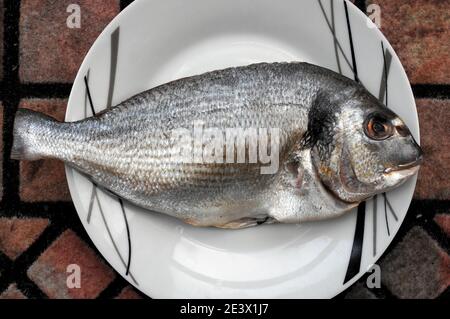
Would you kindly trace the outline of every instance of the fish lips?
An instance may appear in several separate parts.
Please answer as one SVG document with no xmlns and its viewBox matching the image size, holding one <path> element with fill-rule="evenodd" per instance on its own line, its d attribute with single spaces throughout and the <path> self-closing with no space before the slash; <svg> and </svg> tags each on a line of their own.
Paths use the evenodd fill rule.
<svg viewBox="0 0 450 319">
<path fill-rule="evenodd" d="M 402 164 L 399 164 L 395 166 L 386 168 L 384 171 L 384 174 L 390 174 L 396 172 L 400 172 L 405 173 L 405 175 L 411 175 L 418 171 L 420 167 L 420 166 L 423 162 L 423 152 L 419 148 L 420 152 L 418 156 L 414 161 Z"/>
<path fill-rule="evenodd" d="M 402 173 L 404 173 L 401 175 L 411 175 L 417 172 L 423 162 L 423 160 L 424 154 L 422 149 L 415 140 L 411 137 L 412 142 L 412 146 L 414 150 L 415 156 L 414 160 L 399 164 L 393 165 L 395 166 L 385 168 L 384 173 L 385 174 L 390 174 L 395 172 Z"/>
</svg>

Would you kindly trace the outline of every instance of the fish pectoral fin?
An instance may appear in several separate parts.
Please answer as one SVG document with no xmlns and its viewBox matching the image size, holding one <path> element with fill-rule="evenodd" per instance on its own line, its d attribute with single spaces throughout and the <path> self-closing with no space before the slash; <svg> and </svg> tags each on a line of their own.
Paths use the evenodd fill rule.
<svg viewBox="0 0 450 319">
<path fill-rule="evenodd" d="M 300 162 L 300 159 L 296 158 L 298 159 L 288 161 L 285 166 L 286 171 L 288 172 L 288 176 L 290 184 L 294 187 L 298 189 L 301 189 L 303 184 L 305 173 L 304 169 Z"/>
<path fill-rule="evenodd" d="M 263 224 L 269 224 L 277 222 L 274 218 L 266 216 L 267 217 L 246 217 L 221 225 L 215 225 L 215 227 L 225 229 L 241 229 L 256 226 Z"/>
</svg>

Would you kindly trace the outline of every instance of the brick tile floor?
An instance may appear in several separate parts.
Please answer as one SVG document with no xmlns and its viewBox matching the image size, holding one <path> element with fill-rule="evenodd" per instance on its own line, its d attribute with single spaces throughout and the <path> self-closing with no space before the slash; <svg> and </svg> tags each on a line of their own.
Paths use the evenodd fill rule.
<svg viewBox="0 0 450 319">
<path fill-rule="evenodd" d="M 40 236 L 49 223 L 49 219 L 35 218 L 25 218 L 25 219 L 13 217 L 14 218 L 8 218 L 0 217 L 0 250 L 12 260 L 16 259 L 21 254 Z"/>
<path fill-rule="evenodd" d="M 0 299 L 27 299 L 17 287 L 16 284 L 11 284 L 4 292 L 0 294 Z"/>
<path fill-rule="evenodd" d="M 19 107 L 31 108 L 62 119 L 71 84 L 85 53 L 105 26 L 131 0 L 77 0 L 82 12 L 80 29 L 67 28 L 67 6 L 75 2 L 67 0 L 0 0 L 0 148 L 5 156 L 0 156 L 0 176 L 5 176 L 1 184 L 0 221 L 0 298 L 109 298 L 132 299 L 144 297 L 111 269 L 93 246 L 79 221 L 69 196 L 62 164 L 56 161 L 42 161 L 31 163 L 11 161 L 6 154 L 11 146 L 11 131 L 15 110 Z M 367 289 L 364 277 L 338 297 L 371 299 L 376 298 L 435 298 L 449 294 L 449 250 L 448 246 L 450 201 L 450 184 L 446 174 L 449 170 L 449 79 L 450 75 L 449 46 L 449 0 L 359 0 L 354 2 L 361 8 L 373 2 L 381 6 L 382 30 L 397 51 L 411 80 L 416 95 L 421 127 L 422 141 L 427 160 L 420 173 L 416 193 L 407 217 L 394 241 L 380 261 L 382 280 L 381 289 Z M 66 284 L 69 264 L 82 265 L 81 289 L 69 289 Z"/>
<path fill-rule="evenodd" d="M 122 290 L 116 298 L 117 299 L 142 299 L 142 298 L 131 286 L 127 286 Z"/>
<path fill-rule="evenodd" d="M 30 278 L 51 298 L 65 299 L 74 298 L 95 298 L 110 284 L 115 277 L 115 272 L 101 260 L 97 256 L 88 245 L 81 240 L 73 231 L 67 230 L 51 244 L 49 248 L 32 264 L 27 273 Z M 67 281 L 68 275 L 68 266 L 74 264 L 79 265 L 81 272 L 81 277 L 80 288 L 68 288 Z"/>
<path fill-rule="evenodd" d="M 447 288 L 450 283 L 450 259 L 447 253 L 441 248 L 418 226 L 412 229 L 383 261 L 381 265 L 383 272 L 382 281 L 392 293 L 400 298 L 436 298 Z"/>
<path fill-rule="evenodd" d="M 445 84 L 450 84 L 450 43 L 448 40 L 450 37 L 450 10 L 449 12 L 450 1 L 446 0 L 413 0 L 403 1 L 381 0 L 369 0 L 368 3 L 374 3 L 379 5 L 381 9 L 381 29 L 396 51 L 400 58 L 412 84 L 422 83 Z"/>
<path fill-rule="evenodd" d="M 450 214 L 438 214 L 440 215 L 436 215 L 434 219 L 435 221 L 440 227 L 447 237 L 450 237 Z"/>
<path fill-rule="evenodd" d="M 69 83 L 73 81 L 80 65 L 87 51 L 104 28 L 120 11 L 120 4 L 118 0 L 83 0 L 75 2 L 80 6 L 81 21 L 80 28 L 69 28 L 67 24 L 68 15 L 67 8 L 75 1 L 69 0 L 21 0 L 20 33 L 20 79 L 24 82 L 62 82 Z"/>
<path fill-rule="evenodd" d="M 419 199 L 435 199 L 450 200 L 450 180 L 444 172 L 450 172 L 450 115 L 450 100 L 426 99 L 417 99 L 417 106 L 419 117 L 421 133 L 421 140 L 425 154 L 425 160 L 419 174 L 419 178 L 415 194 L 415 197 Z"/>
</svg>

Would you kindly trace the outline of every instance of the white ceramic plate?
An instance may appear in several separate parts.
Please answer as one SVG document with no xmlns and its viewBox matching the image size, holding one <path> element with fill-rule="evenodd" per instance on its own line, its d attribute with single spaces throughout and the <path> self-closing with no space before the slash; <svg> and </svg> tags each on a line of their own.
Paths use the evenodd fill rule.
<svg viewBox="0 0 450 319">
<path fill-rule="evenodd" d="M 357 280 L 384 252 L 403 221 L 411 200 L 416 180 L 412 179 L 400 188 L 387 194 L 388 204 L 385 212 L 384 196 L 378 196 L 375 212 L 373 200 L 369 200 L 359 215 L 355 211 L 337 219 L 298 225 L 270 225 L 235 231 L 192 227 L 172 218 L 139 209 L 125 202 L 123 211 L 118 199 L 96 189 L 87 179 L 68 167 L 67 174 L 71 194 L 80 218 L 90 237 L 108 262 L 134 286 L 154 298 L 331 298 Z M 137 93 L 178 78 L 216 69 L 265 61 L 305 61 L 326 67 L 353 78 L 351 47 L 344 2 L 340 0 L 279 1 L 265 0 L 142 0 L 135 2 L 111 22 L 92 47 L 80 68 L 71 93 L 66 118 L 68 122 L 92 116 L 84 78 L 87 77 L 94 107 L 97 112 L 111 105 L 115 105 Z M 409 82 L 396 54 L 383 36 L 353 4 L 347 3 L 358 76 L 362 83 L 376 96 L 386 101 L 384 78 L 387 74 L 388 105 L 406 121 L 418 141 L 419 135 L 417 114 Z M 126 239 L 129 229 L 131 248 Z M 128 262 L 130 273 L 126 275 Z"/>
</svg>

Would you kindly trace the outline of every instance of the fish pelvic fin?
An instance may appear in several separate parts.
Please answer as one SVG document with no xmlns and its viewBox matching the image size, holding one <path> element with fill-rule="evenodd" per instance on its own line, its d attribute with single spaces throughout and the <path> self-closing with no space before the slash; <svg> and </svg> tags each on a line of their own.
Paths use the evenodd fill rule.
<svg viewBox="0 0 450 319">
<path fill-rule="evenodd" d="M 37 160 L 43 157 L 40 150 L 40 144 L 35 140 L 35 136 L 44 134 L 45 128 L 51 123 L 55 123 L 56 120 L 44 114 L 27 109 L 18 109 L 15 118 L 13 132 L 13 143 L 11 151 L 11 159 L 18 160 L 28 160 L 30 161 Z"/>
<path fill-rule="evenodd" d="M 215 227 L 225 229 L 240 229 L 247 228 L 264 224 L 270 224 L 278 222 L 273 218 L 268 216 L 264 217 L 260 216 L 262 217 L 246 217 L 221 225 L 215 225 Z"/>
</svg>

